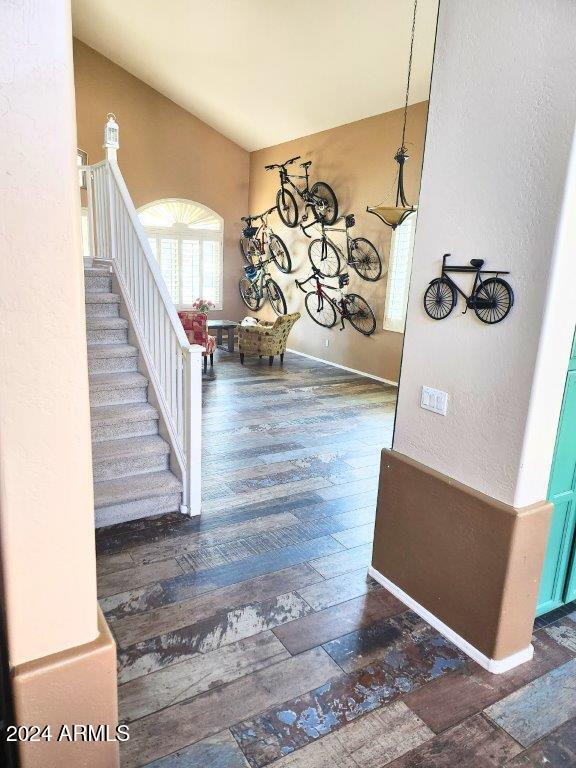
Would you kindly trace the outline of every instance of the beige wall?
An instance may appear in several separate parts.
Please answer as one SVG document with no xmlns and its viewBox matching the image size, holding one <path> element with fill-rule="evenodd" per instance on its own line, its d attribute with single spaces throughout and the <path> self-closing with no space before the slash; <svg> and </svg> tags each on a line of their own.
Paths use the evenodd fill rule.
<svg viewBox="0 0 576 768">
<path fill-rule="evenodd" d="M 224 218 L 224 274 L 223 311 L 210 313 L 216 318 L 238 319 L 243 313 L 238 287 L 240 217 L 246 213 L 248 196 L 249 153 L 147 85 L 84 44 L 74 39 L 74 66 L 79 147 L 88 152 L 90 164 L 103 159 L 103 129 L 107 112 L 114 112 L 120 125 L 120 146 L 118 161 L 136 208 L 158 199 L 171 197 L 190 199 L 208 206 Z"/>
<path fill-rule="evenodd" d="M 386 268 L 390 249 L 391 230 L 365 210 L 368 204 L 375 204 L 392 197 L 397 166 L 392 157 L 400 144 L 403 110 L 396 110 L 252 153 L 250 159 L 250 213 L 257 213 L 273 205 L 278 187 L 278 173 L 264 171 L 265 164 L 282 161 L 294 155 L 301 155 L 302 160 L 312 160 L 311 181 L 324 180 L 332 186 L 337 195 L 341 213 L 356 213 L 354 235 L 367 237 L 377 246 Z M 289 247 L 296 269 L 292 275 L 284 275 L 272 268 L 287 298 L 289 311 L 301 311 L 302 317 L 291 333 L 289 346 L 299 351 L 393 381 L 398 380 L 403 334 L 382 330 L 386 285 L 386 272 L 376 284 L 361 280 L 352 269 L 350 290 L 364 296 L 374 310 L 377 320 L 377 329 L 371 338 L 363 337 L 348 325 L 345 331 L 339 331 L 339 323 L 332 329 L 322 329 L 309 318 L 304 308 L 304 295 L 294 286 L 294 277 L 301 279 L 310 274 L 307 250 L 309 241 L 299 229 L 287 229 L 275 215 L 271 220 L 273 227 Z M 407 141 L 410 158 L 406 165 L 405 186 L 408 199 L 412 202 L 417 200 L 427 115 L 427 101 L 409 107 Z M 272 311 L 267 304 L 260 314 L 267 319 L 272 319 Z M 329 347 L 325 348 L 325 340 L 329 340 Z"/>
<path fill-rule="evenodd" d="M 93 641 L 98 636 L 91 454 L 83 276 L 79 228 L 79 201 L 74 149 L 76 142 L 71 39 L 70 6 L 65 0 L 24 0 L 18 3 L 0 3 L 0 28 L 3 32 L 0 65 L 0 102 L 8 106 L 3 110 L 0 150 L 0 247 L 0 500 L 2 555 L 6 596 L 10 664 L 20 664 Z"/>
</svg>

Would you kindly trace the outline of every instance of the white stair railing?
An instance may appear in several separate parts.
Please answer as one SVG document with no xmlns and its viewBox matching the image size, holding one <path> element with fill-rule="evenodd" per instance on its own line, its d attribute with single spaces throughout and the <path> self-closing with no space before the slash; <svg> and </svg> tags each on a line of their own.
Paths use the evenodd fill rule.
<svg viewBox="0 0 576 768">
<path fill-rule="evenodd" d="M 190 515 L 199 515 L 201 507 L 201 408 L 202 394 L 201 371 L 203 347 L 189 343 L 146 236 L 116 160 L 117 140 L 115 145 L 106 142 L 107 160 L 86 167 L 90 249 L 92 258 L 110 263 L 118 281 L 139 345 L 183 480 L 183 500 L 182 511 Z"/>
</svg>

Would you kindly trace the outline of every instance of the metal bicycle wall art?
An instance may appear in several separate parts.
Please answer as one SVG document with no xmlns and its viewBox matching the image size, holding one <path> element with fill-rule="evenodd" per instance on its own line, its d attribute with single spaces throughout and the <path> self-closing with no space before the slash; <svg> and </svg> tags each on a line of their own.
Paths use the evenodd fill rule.
<svg viewBox="0 0 576 768">
<path fill-rule="evenodd" d="M 473 309 L 476 315 L 484 324 L 498 324 L 507 317 L 514 303 L 514 294 L 510 283 L 498 276 L 510 274 L 506 270 L 483 270 L 484 259 L 471 259 L 469 265 L 447 265 L 447 260 L 451 254 L 443 254 L 441 277 L 431 281 L 424 294 L 423 301 L 425 311 L 433 320 L 441 320 L 448 317 L 457 304 L 459 294 L 466 302 L 465 314 L 468 309 Z M 470 294 L 466 294 L 450 276 L 450 273 L 474 274 L 474 281 Z M 485 280 L 484 275 L 493 275 Z"/>
</svg>

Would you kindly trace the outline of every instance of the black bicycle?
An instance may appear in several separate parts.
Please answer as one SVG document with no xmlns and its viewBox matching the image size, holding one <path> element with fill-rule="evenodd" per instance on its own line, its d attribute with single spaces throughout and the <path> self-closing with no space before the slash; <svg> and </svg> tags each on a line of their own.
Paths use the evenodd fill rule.
<svg viewBox="0 0 576 768">
<path fill-rule="evenodd" d="M 243 217 L 241 220 L 245 223 L 240 240 L 240 247 L 243 257 L 249 265 L 253 265 L 265 255 L 267 249 L 272 260 L 280 271 L 287 274 L 291 272 L 292 268 L 291 258 L 287 247 L 281 238 L 274 233 L 268 222 L 268 216 L 277 209 L 274 207 L 259 215 Z M 260 222 L 259 226 L 254 226 L 254 222 Z"/>
<path fill-rule="evenodd" d="M 306 311 L 315 323 L 327 328 L 331 328 L 335 325 L 338 315 L 340 315 L 341 323 L 340 331 L 345 328 L 344 321 L 348 320 L 355 329 L 364 335 L 369 336 L 375 331 L 376 321 L 373 311 L 363 297 L 353 293 L 346 293 L 346 287 L 350 281 L 347 273 L 339 276 L 337 288 L 322 283 L 320 279 L 321 273 L 317 268 L 312 267 L 312 273 L 308 279 L 301 281 L 295 280 L 297 287 L 306 293 L 305 300 Z M 303 286 L 313 280 L 315 284 L 314 288 L 307 293 Z M 326 293 L 326 289 L 338 292 L 338 298 L 333 298 Z"/>
<path fill-rule="evenodd" d="M 446 261 L 450 254 L 443 254 L 442 269 L 441 277 L 432 280 L 425 292 L 423 302 L 426 313 L 434 320 L 440 320 L 446 318 L 456 306 L 459 294 L 464 298 L 466 305 L 465 313 L 469 308 L 473 309 L 478 318 L 486 324 L 494 324 L 502 321 L 509 313 L 514 303 L 514 296 L 513 291 L 509 283 L 497 276 L 510 273 L 502 270 L 492 271 L 482 270 L 485 261 L 481 259 L 470 259 L 470 265 L 458 266 L 447 266 Z M 475 273 L 474 283 L 470 295 L 466 295 L 461 289 L 451 278 L 448 273 Z M 481 277 L 484 275 L 496 275 L 485 280 Z"/>
<path fill-rule="evenodd" d="M 289 174 L 287 168 L 301 157 L 296 156 L 280 164 L 272 164 L 265 166 L 265 170 L 279 169 L 280 181 L 281 186 L 276 197 L 276 205 L 280 218 L 286 226 L 292 228 L 296 227 L 299 221 L 299 210 L 297 201 L 290 188 L 303 200 L 306 208 L 313 208 L 315 219 L 330 225 L 335 223 L 338 217 L 338 204 L 336 196 L 331 187 L 324 182 L 316 182 L 310 189 L 309 182 L 309 168 L 313 162 L 307 161 L 299 165 L 304 169 L 304 174 Z M 304 188 L 299 188 L 291 179 L 299 179 L 304 181 Z M 307 219 L 307 213 L 304 213 L 303 219 Z"/>
<path fill-rule="evenodd" d="M 282 291 L 277 283 L 272 278 L 268 272 L 267 265 L 273 260 L 272 258 L 264 259 L 260 255 L 257 264 L 244 266 L 244 274 L 239 281 L 239 290 L 243 301 L 247 307 L 253 311 L 258 311 L 267 297 L 276 315 L 287 314 L 287 304 Z"/>
<path fill-rule="evenodd" d="M 344 221 L 344 227 L 329 227 L 324 222 L 320 222 L 321 230 L 321 237 L 313 240 L 309 246 L 308 253 L 311 264 L 325 277 L 336 277 L 340 272 L 343 262 L 352 267 L 362 279 L 369 281 L 377 281 L 382 275 L 382 264 L 380 256 L 375 246 L 368 240 L 362 237 L 352 238 L 350 232 L 355 223 L 354 214 L 348 214 L 337 221 Z M 346 232 L 346 253 L 328 237 L 327 232 Z M 319 222 L 313 222 L 306 225 L 300 225 L 303 232 L 308 238 L 307 228 Z"/>
</svg>

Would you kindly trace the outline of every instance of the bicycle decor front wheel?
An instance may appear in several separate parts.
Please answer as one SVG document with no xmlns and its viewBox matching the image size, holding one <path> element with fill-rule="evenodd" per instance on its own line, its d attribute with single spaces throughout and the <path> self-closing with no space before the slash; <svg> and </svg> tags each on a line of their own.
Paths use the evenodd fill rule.
<svg viewBox="0 0 576 768">
<path fill-rule="evenodd" d="M 346 317 L 355 329 L 364 335 L 369 336 L 376 330 L 376 320 L 373 312 L 371 308 L 364 298 L 354 293 L 346 294 Z"/>
<path fill-rule="evenodd" d="M 250 309 L 254 311 L 259 310 L 261 303 L 261 298 L 254 284 L 246 277 L 242 276 L 239 281 L 239 289 L 241 297 L 245 305 Z"/>
<path fill-rule="evenodd" d="M 341 265 L 339 252 L 336 247 L 327 239 L 314 239 L 309 246 L 308 253 L 311 264 L 317 269 L 322 276 L 327 277 L 335 277 L 339 274 Z"/>
<path fill-rule="evenodd" d="M 381 277 L 382 271 L 382 264 L 380 256 L 376 248 L 370 241 L 362 237 L 352 239 L 351 246 L 351 257 L 350 264 L 360 277 L 368 281 L 376 281 Z"/>
<path fill-rule="evenodd" d="M 478 318 L 483 322 L 487 324 L 494 324 L 503 320 L 508 314 L 514 303 L 514 295 L 511 286 L 504 280 L 500 278 L 490 278 L 479 285 L 474 294 L 474 310 Z"/>
<path fill-rule="evenodd" d="M 288 249 L 282 239 L 275 234 L 271 234 L 269 241 L 269 249 L 271 256 L 279 270 L 284 273 L 287 274 L 291 272 L 292 268 L 291 258 Z"/>
<path fill-rule="evenodd" d="M 297 227 L 299 216 L 298 206 L 296 200 L 291 192 L 286 189 L 282 188 L 277 192 L 276 202 L 277 210 L 280 218 L 285 225 L 290 228 Z"/>
<path fill-rule="evenodd" d="M 337 317 L 335 308 L 330 301 L 324 298 L 324 296 L 318 295 L 314 290 L 305 295 L 305 304 L 307 312 L 313 321 L 322 326 L 327 328 L 331 328 L 335 325 Z"/>
<path fill-rule="evenodd" d="M 287 306 L 285 298 L 279 286 L 271 277 L 266 284 L 266 291 L 273 310 L 279 316 L 287 314 Z"/>
<path fill-rule="evenodd" d="M 446 319 L 456 305 L 456 294 L 451 284 L 445 278 L 437 278 L 431 282 L 425 292 L 423 302 L 425 311 L 432 319 L 437 320 Z"/>
<path fill-rule="evenodd" d="M 329 185 L 321 181 L 315 183 L 312 187 L 310 191 L 312 198 L 312 204 L 316 213 L 317 218 L 327 225 L 333 225 L 336 221 L 338 217 L 338 203 L 335 193 Z"/>
</svg>

